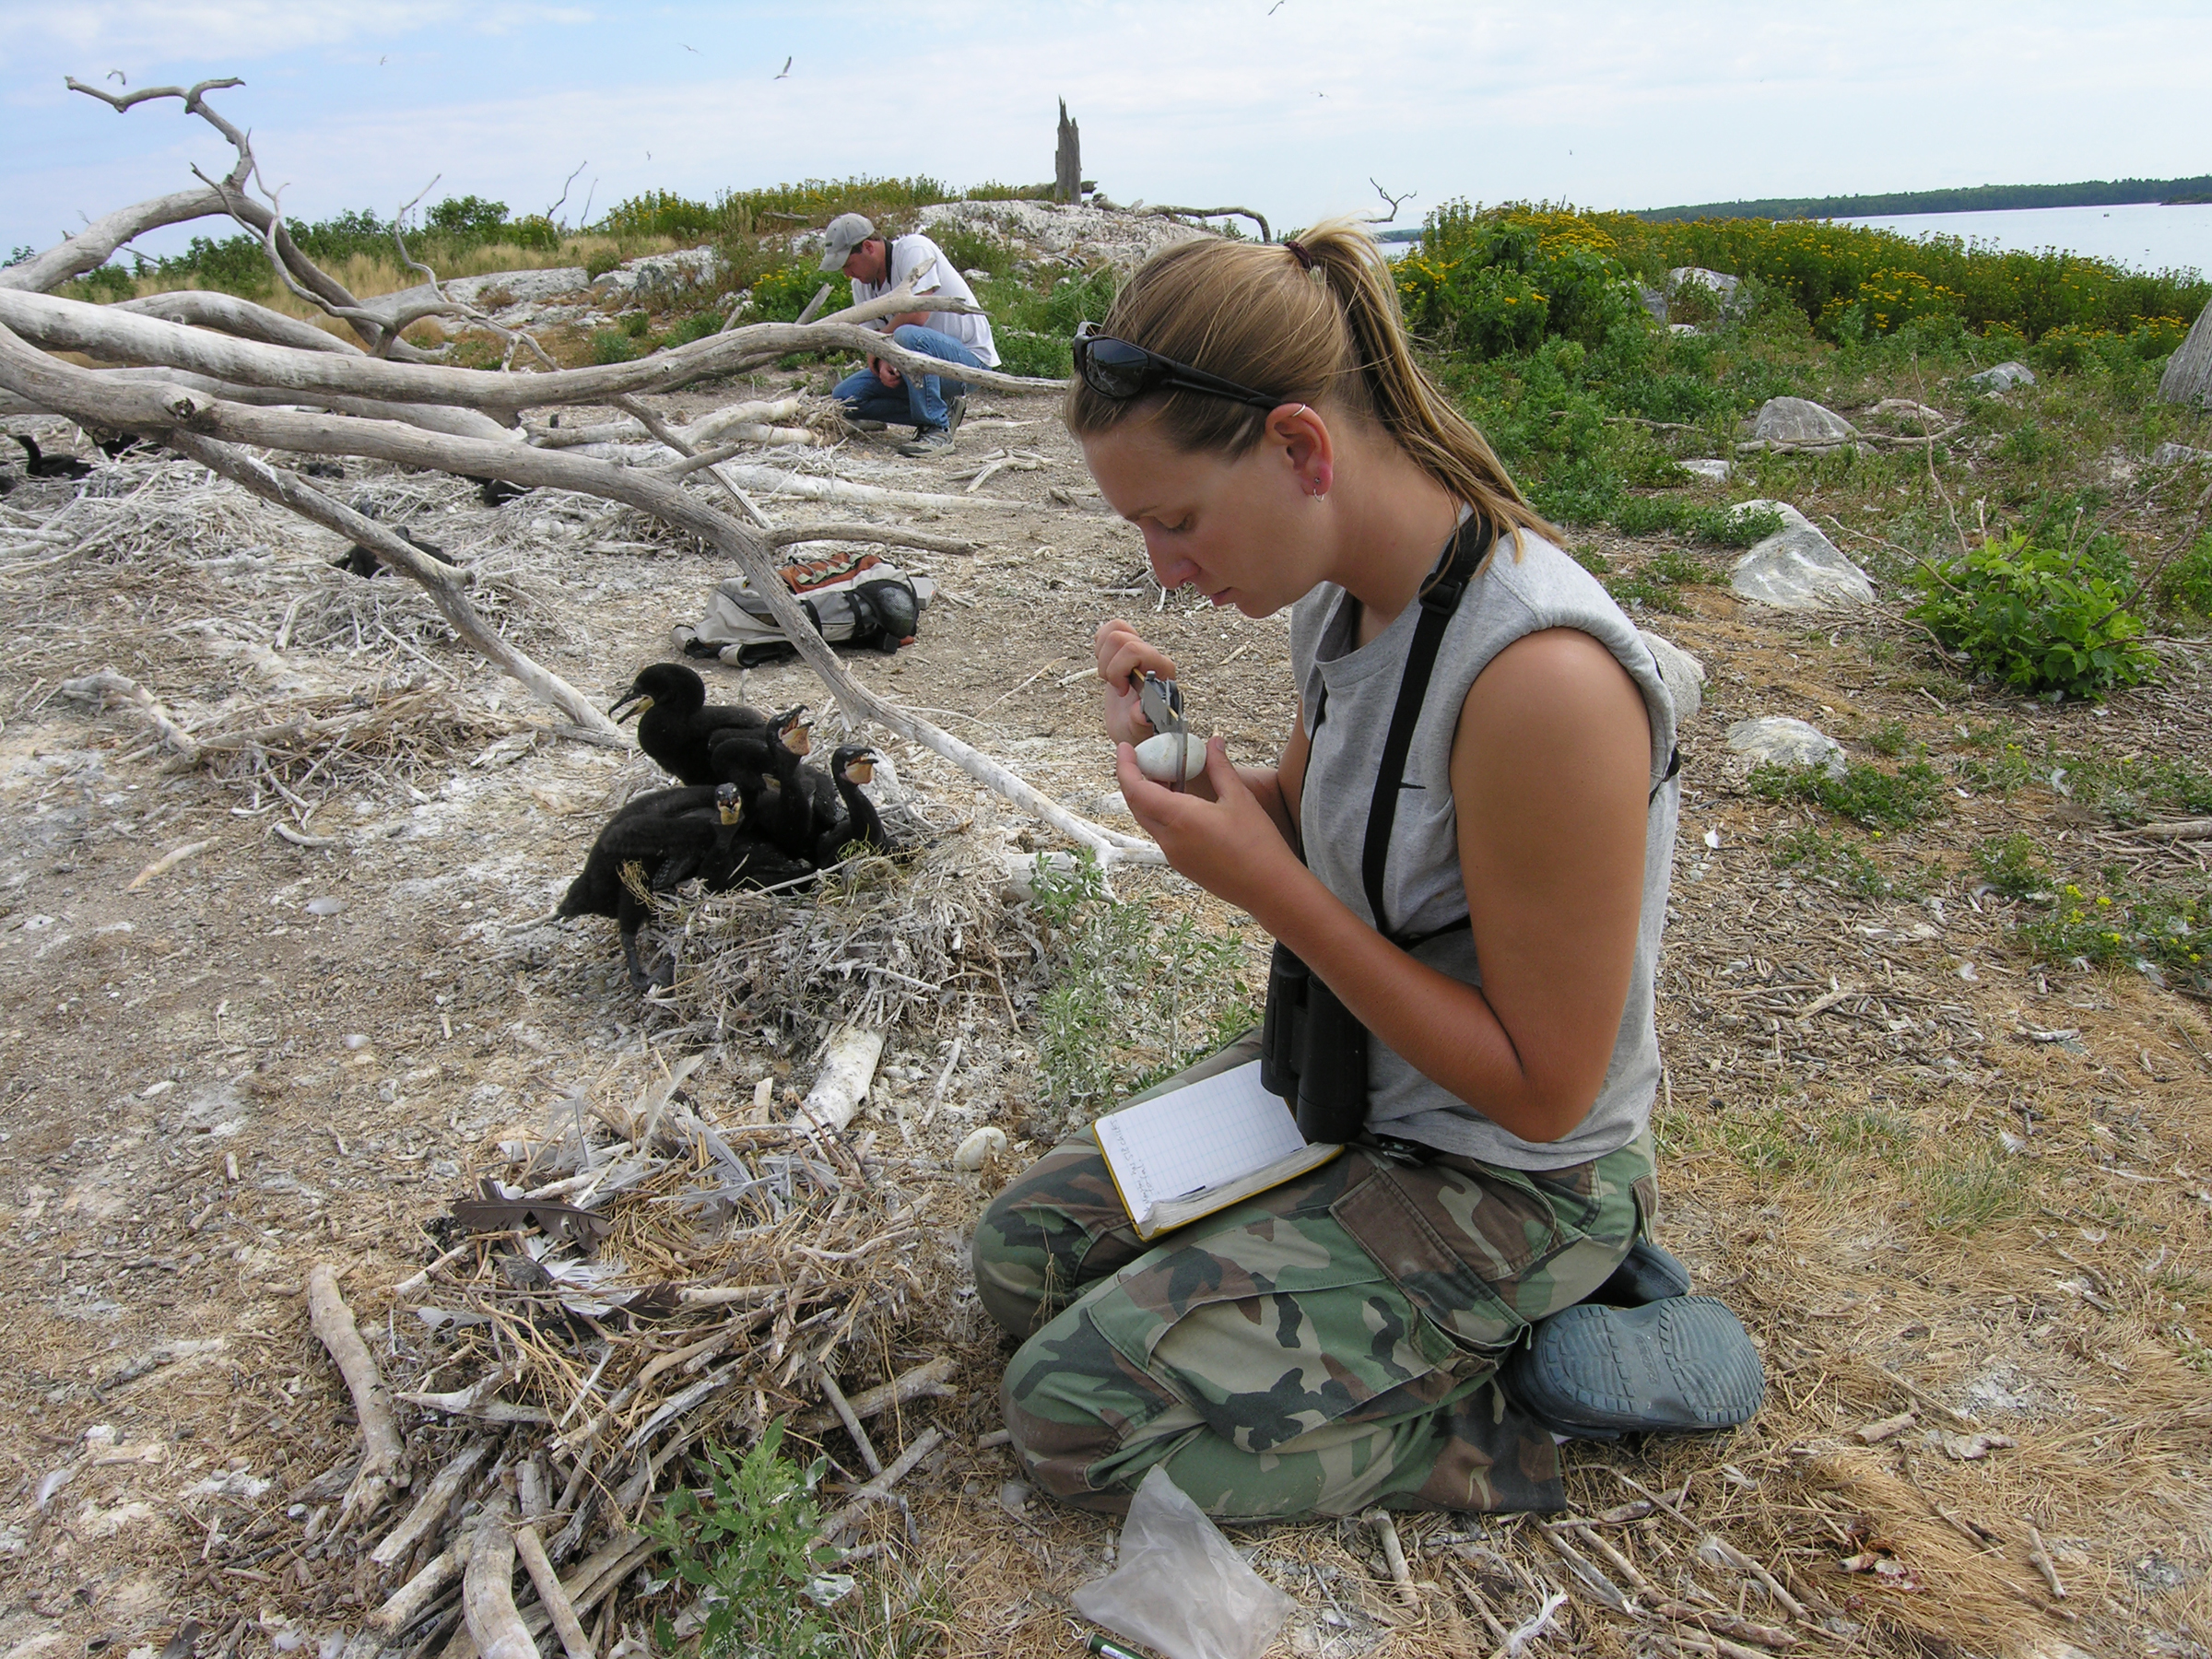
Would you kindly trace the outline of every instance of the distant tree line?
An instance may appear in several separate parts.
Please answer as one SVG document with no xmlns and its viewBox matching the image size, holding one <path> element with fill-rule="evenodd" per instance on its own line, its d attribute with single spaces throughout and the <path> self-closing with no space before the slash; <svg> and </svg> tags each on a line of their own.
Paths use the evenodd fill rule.
<svg viewBox="0 0 2212 1659">
<path fill-rule="evenodd" d="M 1804 198 L 1764 198 L 1671 206 L 1640 211 L 1636 217 L 1653 222 L 1736 218 L 1788 219 L 1852 218 L 1913 214 L 2212 201 L 2212 174 L 2169 180 L 2127 179 L 2045 185 L 1995 185 L 1903 193 Z"/>
</svg>

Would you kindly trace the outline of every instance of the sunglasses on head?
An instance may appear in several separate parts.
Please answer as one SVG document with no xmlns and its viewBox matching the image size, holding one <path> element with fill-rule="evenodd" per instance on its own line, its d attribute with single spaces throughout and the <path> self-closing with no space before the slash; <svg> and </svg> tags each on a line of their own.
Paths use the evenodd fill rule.
<svg viewBox="0 0 2212 1659">
<path fill-rule="evenodd" d="M 1159 391 L 1188 391 L 1234 401 L 1267 411 L 1279 406 L 1287 400 L 1202 371 L 1122 339 L 1098 333 L 1096 324 L 1087 322 L 1080 324 L 1073 341 L 1074 363 L 1086 384 L 1103 396 L 1118 402 L 1129 401 Z"/>
</svg>

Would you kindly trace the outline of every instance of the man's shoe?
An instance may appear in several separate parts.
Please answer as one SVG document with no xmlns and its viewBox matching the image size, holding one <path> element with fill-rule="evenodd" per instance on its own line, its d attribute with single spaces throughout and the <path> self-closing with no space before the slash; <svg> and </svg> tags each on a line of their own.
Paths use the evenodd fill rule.
<svg viewBox="0 0 2212 1659">
<path fill-rule="evenodd" d="M 956 435 L 963 421 L 966 408 L 966 399 L 964 394 L 949 399 L 947 405 L 947 421 L 946 431 L 948 436 Z"/>
<path fill-rule="evenodd" d="M 909 457 L 924 458 L 946 453 L 954 448 L 954 440 L 949 430 L 942 429 L 930 429 L 919 431 L 915 439 L 899 446 L 899 453 Z"/>
<path fill-rule="evenodd" d="M 1627 1433 L 1690 1433 L 1728 1429 L 1749 1420 L 1764 1398 L 1763 1369 L 1757 1350 L 1735 1314 L 1714 1298 L 1677 1296 L 1631 1309 L 1581 1303 L 1535 1324 L 1527 1346 L 1515 1352 L 1501 1369 L 1499 1381 L 1514 1402 L 1547 1428 L 1571 1437 L 1613 1441 Z"/>
</svg>

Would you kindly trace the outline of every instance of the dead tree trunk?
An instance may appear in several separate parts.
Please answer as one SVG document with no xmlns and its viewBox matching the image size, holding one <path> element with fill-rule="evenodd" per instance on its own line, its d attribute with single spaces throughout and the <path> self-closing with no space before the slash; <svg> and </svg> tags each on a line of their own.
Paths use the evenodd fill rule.
<svg viewBox="0 0 2212 1659">
<path fill-rule="evenodd" d="M 2170 359 L 2159 382 L 2159 396 L 2164 402 L 2192 404 L 2212 409 L 2212 304 L 2207 304 L 2200 312 L 2185 340 Z"/>
<path fill-rule="evenodd" d="M 1068 115 L 1065 100 L 1060 100 L 1055 169 L 1055 197 L 1061 202 L 1078 205 L 1082 198 L 1082 186 L 1078 125 Z"/>
</svg>

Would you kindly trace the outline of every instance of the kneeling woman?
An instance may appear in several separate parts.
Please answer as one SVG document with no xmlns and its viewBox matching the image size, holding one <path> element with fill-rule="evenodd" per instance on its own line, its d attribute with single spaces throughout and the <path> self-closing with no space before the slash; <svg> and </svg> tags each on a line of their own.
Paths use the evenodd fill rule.
<svg viewBox="0 0 2212 1659">
<path fill-rule="evenodd" d="M 1598 583 L 1553 544 L 1480 435 L 1453 410 L 1412 359 L 1387 265 L 1366 234 L 1339 224 L 1283 245 L 1192 241 L 1155 255 L 1125 287 L 1099 334 L 1080 339 L 1067 418 L 1106 500 L 1144 534 L 1154 575 L 1259 618 L 1290 606 L 1297 722 L 1274 769 L 1232 768 L 1217 739 L 1187 794 L 1147 782 L 1127 747 L 1149 734 L 1131 683 L 1175 665 L 1120 620 L 1100 628 L 1096 653 L 1125 799 L 1176 869 L 1257 919 L 1367 1030 L 1365 1131 L 1332 1163 L 1148 1244 L 1137 1239 L 1089 1132 L 1063 1144 L 997 1195 L 978 1226 L 973 1262 L 982 1304 L 1021 1343 L 1003 1385 L 1012 1441 L 1042 1489 L 1072 1502 L 1117 1511 L 1154 1464 L 1213 1514 L 1258 1519 L 1390 1506 L 1496 1511 L 1560 1506 L 1555 1435 L 1499 1371 L 1535 1325 L 1600 1291 L 1650 1227 L 1656 1199 L 1649 1118 L 1659 1074 L 1653 992 L 1677 814 L 1674 708 L 1648 646 Z M 1598 1327 L 1584 1336 L 1621 1345 L 1630 1376 L 1681 1345 Z M 1739 1420 L 1756 1402 L 1756 1358 L 1729 1397 L 1680 1427 Z M 1202 1073 L 1253 1057 L 1254 1037 L 1195 1070 Z M 1701 1387 L 1700 1379 L 1647 1373 L 1650 1387 Z"/>
</svg>

